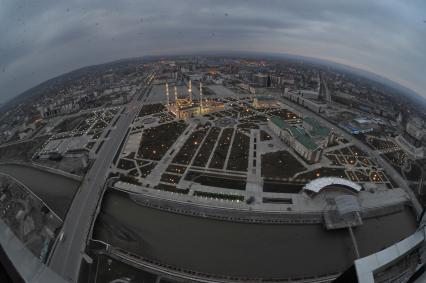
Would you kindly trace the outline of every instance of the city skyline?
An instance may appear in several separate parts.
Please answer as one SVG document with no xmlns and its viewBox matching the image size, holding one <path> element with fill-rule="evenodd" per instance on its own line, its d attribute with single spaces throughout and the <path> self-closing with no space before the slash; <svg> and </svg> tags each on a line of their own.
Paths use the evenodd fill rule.
<svg viewBox="0 0 426 283">
<path fill-rule="evenodd" d="M 423 13 L 426 9 L 426 4 L 419 1 L 405 3 L 401 1 L 353 2 L 342 5 L 335 1 L 317 3 L 308 1 L 287 3 L 271 2 L 267 5 L 251 1 L 221 2 L 215 1 L 213 5 L 206 5 L 210 2 L 186 1 L 179 2 L 159 1 L 152 3 L 130 1 L 121 5 L 111 2 L 93 2 L 89 4 L 83 2 L 63 3 L 46 1 L 36 3 L 4 2 L 0 11 L 0 32 L 3 38 L 0 44 L 0 84 L 2 88 L 0 104 L 30 88 L 57 75 L 85 66 L 123 58 L 152 55 L 187 53 L 195 50 L 199 52 L 238 51 L 281 53 L 313 57 L 327 60 L 366 70 L 380 75 L 409 88 L 426 98 L 425 82 L 422 76 L 426 58 L 422 48 L 425 44 L 426 32 Z"/>
<path fill-rule="evenodd" d="M 330 282 L 344 278 L 353 270 L 357 270 L 355 282 L 383 282 L 390 278 L 416 278 L 424 268 L 423 250 L 426 244 L 423 210 L 426 204 L 426 115 L 421 104 L 405 96 L 403 91 L 364 77 L 361 72 L 302 57 L 287 58 L 241 53 L 235 56 L 227 55 L 158 56 L 114 61 L 81 69 L 55 78 L 25 93 L 0 116 L 0 209 L 3 234 L 0 243 L 25 282 L 35 281 L 25 270 L 30 265 L 41 282 L 219 282 L 288 281 L 302 278 L 304 282 Z M 252 256 L 247 258 L 247 246 Z"/>
</svg>

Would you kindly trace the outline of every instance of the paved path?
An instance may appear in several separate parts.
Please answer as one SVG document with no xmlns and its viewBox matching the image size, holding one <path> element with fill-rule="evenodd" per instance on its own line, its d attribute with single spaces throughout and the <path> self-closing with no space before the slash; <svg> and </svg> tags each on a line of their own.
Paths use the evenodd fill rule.
<svg viewBox="0 0 426 283">
<path fill-rule="evenodd" d="M 223 168 L 221 169 L 226 170 L 229 159 L 231 152 L 231 150 L 233 146 L 234 141 L 237 131 L 237 129 L 235 125 L 233 128 L 233 132 L 231 137 L 230 146 L 228 148 L 228 152 L 227 152 Z"/>
<path fill-rule="evenodd" d="M 217 147 L 219 143 L 219 141 L 222 135 L 224 128 L 220 128 L 220 132 L 216 140 L 211 153 L 205 167 L 208 168 L 210 167 L 210 164 L 214 155 L 214 151 L 215 152 Z"/>
<path fill-rule="evenodd" d="M 260 155 L 257 149 L 260 139 L 260 130 L 251 130 L 250 135 L 250 142 L 248 164 L 247 176 L 246 191 L 254 194 L 260 196 L 263 191 L 263 180 L 261 176 L 261 162 Z M 256 200 L 261 204 L 261 199 Z M 254 161 L 256 161 L 256 165 L 254 165 Z M 256 143 L 255 141 L 256 138 Z M 255 148 L 256 145 L 256 150 Z"/>
</svg>

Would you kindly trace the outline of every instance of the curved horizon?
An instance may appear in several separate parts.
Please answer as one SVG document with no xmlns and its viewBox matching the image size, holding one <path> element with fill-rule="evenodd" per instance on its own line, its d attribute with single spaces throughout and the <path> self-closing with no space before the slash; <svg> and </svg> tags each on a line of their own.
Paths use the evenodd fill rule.
<svg viewBox="0 0 426 283">
<path fill-rule="evenodd" d="M 43 0 L 36 3 L 23 3 L 16 1 L 5 2 L 0 11 L 0 33 L 2 37 L 0 44 L 0 104 L 47 80 L 81 67 L 127 58 L 151 55 L 174 54 L 211 51 L 215 52 L 244 50 L 251 52 L 290 54 L 317 58 L 362 69 L 379 75 L 412 90 L 422 97 L 426 98 L 426 82 L 423 77 L 426 55 L 423 51 L 426 41 L 426 26 L 423 13 L 426 9 L 426 1 L 405 2 L 401 0 L 383 1 L 351 1 L 343 3 L 333 0 L 319 2 L 310 0 L 293 2 L 271 1 L 267 3 L 252 1 L 201 1 L 187 0 L 177 3 L 171 0 L 149 1 L 125 1 L 119 5 L 113 1 L 74 1 L 70 3 L 60 3 L 50 0 Z"/>
<path fill-rule="evenodd" d="M 410 91 L 425 103 L 426 103 L 426 98 L 414 90 L 398 82 L 370 70 L 338 62 L 325 58 L 314 57 L 297 54 L 283 53 L 274 53 L 239 50 L 237 51 L 221 51 L 215 50 L 213 51 L 195 51 L 191 53 L 180 53 L 175 54 L 171 53 L 155 55 L 148 55 L 114 59 L 93 64 L 80 66 L 76 68 L 64 72 L 37 83 L 16 95 L 4 101 L 0 101 L 0 106 L 9 104 L 23 95 L 42 84 L 54 79 L 67 75 L 79 70 L 86 68 L 108 64 L 124 60 L 140 59 L 166 57 L 193 56 L 218 56 L 235 57 L 252 56 L 253 58 L 257 56 L 262 56 L 268 59 L 267 57 L 279 57 L 279 59 L 288 59 L 290 58 L 295 59 L 297 58 L 312 63 L 319 64 L 325 66 L 332 64 L 336 68 L 345 68 L 351 70 L 345 70 L 353 73 L 355 75 L 364 77 L 389 87 L 396 87 L 388 85 L 391 83 L 395 84 L 400 88 L 406 89 L 404 94 L 408 95 L 407 91 Z M 387 81 L 388 82 L 383 82 L 369 76 L 375 76 Z M 405 91 L 399 88 L 398 91 L 404 92 Z M 361 72 L 364 74 L 357 73 L 355 72 Z"/>
</svg>

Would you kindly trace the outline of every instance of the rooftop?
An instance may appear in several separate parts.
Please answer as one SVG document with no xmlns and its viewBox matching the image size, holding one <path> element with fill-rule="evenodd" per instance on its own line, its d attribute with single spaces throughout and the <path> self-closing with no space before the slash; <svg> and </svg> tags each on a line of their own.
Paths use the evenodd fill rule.
<svg viewBox="0 0 426 283">
<path fill-rule="evenodd" d="M 313 192 L 318 193 L 323 189 L 331 185 L 338 185 L 347 187 L 357 192 L 359 192 L 362 188 L 361 186 L 353 182 L 346 179 L 334 177 L 323 177 L 325 178 L 321 178 L 315 179 L 308 183 L 304 186 L 304 190 L 312 191 Z"/>
<path fill-rule="evenodd" d="M 309 149 L 311 150 L 315 150 L 319 147 L 306 132 L 302 129 L 293 126 L 289 124 L 285 121 L 279 117 L 275 116 L 273 116 L 270 118 L 273 123 L 282 129 L 285 130 L 289 131 L 292 136 L 304 146 Z"/>
<path fill-rule="evenodd" d="M 295 137 L 297 140 L 307 148 L 311 150 L 316 150 L 319 146 L 314 142 L 310 136 L 303 131 L 302 131 L 297 128 L 296 129 L 300 130 L 298 131 L 301 133 L 296 136 Z"/>
<path fill-rule="evenodd" d="M 314 136 L 318 136 L 325 137 L 329 135 L 330 131 L 329 129 L 323 126 L 315 119 L 311 117 L 306 117 L 304 118 L 304 122 L 305 122 L 312 126 L 313 129 L 312 129 L 309 133 Z"/>
<path fill-rule="evenodd" d="M 260 100 L 269 101 L 277 100 L 273 97 L 267 96 L 259 96 L 254 99 Z"/>
<path fill-rule="evenodd" d="M 271 122 L 275 123 L 274 124 L 282 129 L 287 129 L 291 127 L 291 125 L 289 124 L 284 120 L 277 116 L 271 116 L 270 118 Z"/>
</svg>

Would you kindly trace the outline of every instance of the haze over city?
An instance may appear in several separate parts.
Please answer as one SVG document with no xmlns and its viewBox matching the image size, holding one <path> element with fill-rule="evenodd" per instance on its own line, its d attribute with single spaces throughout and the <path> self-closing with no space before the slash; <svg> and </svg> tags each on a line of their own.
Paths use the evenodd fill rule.
<svg viewBox="0 0 426 283">
<path fill-rule="evenodd" d="M 426 82 L 424 78 L 426 35 L 425 13 L 426 5 L 425 1 L 353 1 L 344 4 L 339 1 L 261 1 L 119 1 L 75 1 L 71 2 L 45 1 L 11 1 L 1 0 L 0 5 L 0 83 L 1 87 L 0 104 L 33 86 L 53 77 L 80 67 L 129 57 L 211 51 L 247 51 L 285 53 L 321 58 L 371 71 L 401 84 L 426 97 Z"/>
</svg>

